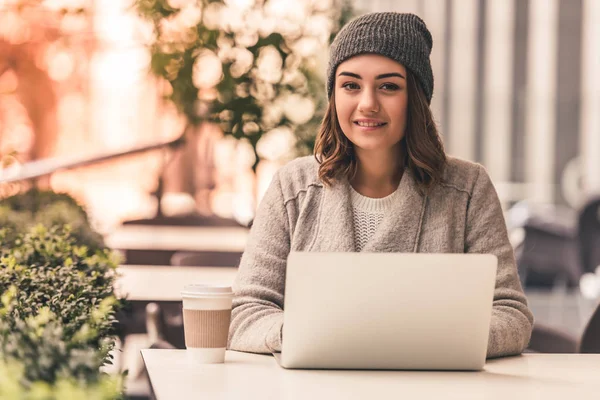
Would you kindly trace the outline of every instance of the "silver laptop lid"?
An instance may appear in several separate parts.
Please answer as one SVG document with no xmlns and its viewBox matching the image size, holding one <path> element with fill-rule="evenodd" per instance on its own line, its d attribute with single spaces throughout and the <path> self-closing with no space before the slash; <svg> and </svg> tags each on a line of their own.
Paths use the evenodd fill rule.
<svg viewBox="0 0 600 400">
<path fill-rule="evenodd" d="M 497 259 L 494 255 L 472 254 L 334 253 L 291 252 L 287 264 L 281 365 L 288 368 L 385 369 L 439 369 L 478 370 L 485 364 L 497 264 Z"/>
</svg>

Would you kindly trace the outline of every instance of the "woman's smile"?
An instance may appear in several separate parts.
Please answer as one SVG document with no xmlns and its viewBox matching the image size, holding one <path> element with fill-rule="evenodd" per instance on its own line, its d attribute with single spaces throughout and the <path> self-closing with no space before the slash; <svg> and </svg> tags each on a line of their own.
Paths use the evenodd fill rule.
<svg viewBox="0 0 600 400">
<path fill-rule="evenodd" d="M 354 125 L 360 129 L 364 131 L 372 131 L 377 130 L 383 128 L 387 125 L 387 123 L 379 120 L 373 119 L 358 119 L 354 121 Z"/>
</svg>

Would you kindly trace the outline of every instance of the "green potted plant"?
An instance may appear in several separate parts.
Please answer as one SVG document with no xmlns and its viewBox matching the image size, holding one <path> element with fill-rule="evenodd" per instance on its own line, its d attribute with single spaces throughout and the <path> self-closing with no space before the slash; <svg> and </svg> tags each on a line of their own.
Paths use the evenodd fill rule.
<svg viewBox="0 0 600 400">
<path fill-rule="evenodd" d="M 91 227 L 87 214 L 83 207 L 79 205 L 75 199 L 66 193 L 58 193 L 48 190 L 34 188 L 22 193 L 18 193 L 0 200 L 0 226 L 4 228 L 11 228 L 6 232 L 0 247 L 10 247 L 18 235 L 23 234 L 37 224 L 41 224 L 47 227 L 69 225 L 71 229 L 71 234 L 79 244 L 85 245 L 89 250 L 94 251 L 105 247 L 102 236 Z"/>
<path fill-rule="evenodd" d="M 114 399 L 122 395 L 122 376 L 109 376 L 101 372 L 101 366 L 111 362 L 110 351 L 114 348 L 115 314 L 122 302 L 112 293 L 118 261 L 113 253 L 106 249 L 91 250 L 85 246 L 79 244 L 66 226 L 55 226 L 49 229 L 39 224 L 24 234 L 17 235 L 10 247 L 3 246 L 0 251 L 0 398 L 55 399 L 68 397 L 83 398 Z M 8 229 L 0 229 L 0 242 L 5 243 Z"/>
</svg>

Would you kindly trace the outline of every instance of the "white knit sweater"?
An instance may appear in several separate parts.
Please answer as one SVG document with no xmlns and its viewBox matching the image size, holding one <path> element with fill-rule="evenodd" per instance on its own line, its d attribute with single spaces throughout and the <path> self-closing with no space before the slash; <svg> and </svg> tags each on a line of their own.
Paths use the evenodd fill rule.
<svg viewBox="0 0 600 400">
<path fill-rule="evenodd" d="M 350 187 L 351 189 L 350 194 L 353 213 L 354 236 L 356 251 L 360 252 L 372 237 L 383 220 L 385 215 L 392 209 L 398 190 L 387 196 L 382 198 L 372 198 L 364 196 L 357 192 L 354 188 Z"/>
</svg>

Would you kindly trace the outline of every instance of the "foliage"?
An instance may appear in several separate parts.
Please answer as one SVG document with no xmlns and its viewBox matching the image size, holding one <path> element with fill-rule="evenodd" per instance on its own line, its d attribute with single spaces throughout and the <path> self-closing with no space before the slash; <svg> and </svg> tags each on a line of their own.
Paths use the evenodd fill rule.
<svg viewBox="0 0 600 400">
<path fill-rule="evenodd" d="M 14 195 L 0 200 L 0 227 L 9 228 L 0 242 L 0 247 L 6 248 L 11 247 L 18 235 L 23 234 L 35 225 L 40 224 L 48 228 L 58 226 L 69 225 L 73 236 L 79 244 L 87 246 L 92 252 L 105 247 L 101 236 L 91 228 L 86 211 L 68 194 L 32 189 L 26 192 Z"/>
<path fill-rule="evenodd" d="M 21 384 L 25 368 L 23 364 L 16 361 L 12 360 L 9 362 L 0 361 L 0 399 L 23 400 L 62 400 L 67 399 L 76 400 L 114 400 L 123 398 L 122 392 L 123 382 L 122 376 L 112 376 L 104 375 L 100 376 L 97 382 L 89 384 L 83 384 L 72 379 L 68 378 L 59 378 L 53 385 L 43 381 L 38 381 L 31 384 L 29 388 L 26 388 Z"/>
<path fill-rule="evenodd" d="M 322 117 L 326 101 L 323 74 L 318 67 L 317 54 L 322 53 L 333 35 L 353 14 L 350 0 L 296 1 L 287 3 L 280 0 L 265 0 L 247 1 L 246 9 L 234 6 L 232 2 L 220 0 L 135 0 L 135 7 L 138 13 L 151 24 L 154 34 L 151 50 L 151 71 L 169 84 L 168 97 L 185 115 L 190 123 L 195 125 L 207 120 L 219 123 L 224 133 L 250 143 L 256 155 L 255 168 L 260 158 L 273 158 L 272 149 L 260 147 L 260 139 L 269 133 L 291 136 L 301 153 L 311 151 L 318 125 Z"/>
<path fill-rule="evenodd" d="M 81 390 L 100 390 L 108 393 L 120 377 L 103 377 L 100 373 L 101 366 L 112 361 L 109 352 L 114 348 L 115 313 L 123 304 L 113 296 L 113 289 L 117 259 L 109 250 L 97 250 L 91 256 L 88 247 L 79 245 L 66 226 L 56 226 L 49 229 L 39 224 L 24 235 L 18 235 L 12 247 L 0 249 L 0 293 L 2 293 L 0 309 L 0 362 L 0 369 L 15 365 L 19 366 L 19 387 L 29 396 L 36 391 L 58 391 L 77 386 Z M 0 240 L 7 235 L 7 229 L 1 229 Z"/>
</svg>

